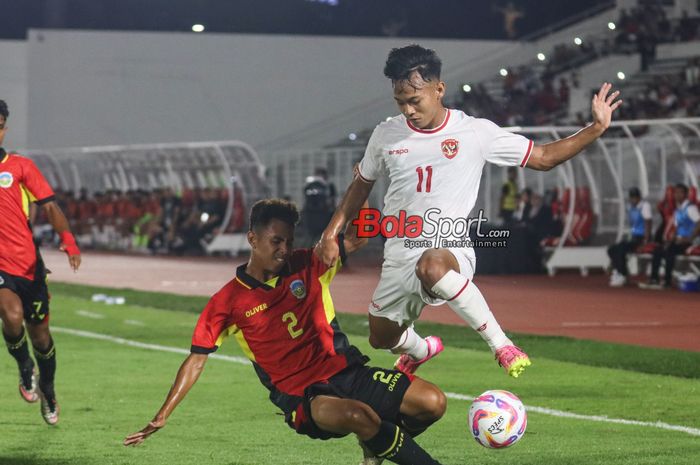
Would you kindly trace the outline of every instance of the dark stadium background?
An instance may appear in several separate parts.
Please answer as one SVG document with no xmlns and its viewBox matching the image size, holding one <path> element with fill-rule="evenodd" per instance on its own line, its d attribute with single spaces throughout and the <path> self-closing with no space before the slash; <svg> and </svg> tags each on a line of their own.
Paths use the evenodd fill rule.
<svg viewBox="0 0 700 465">
<path fill-rule="evenodd" d="M 381 36 L 383 27 L 394 22 L 406 24 L 396 35 L 407 37 L 505 39 L 502 16 L 494 8 L 506 6 L 507 1 L 451 0 L 195 0 L 0 0 L 0 38 L 24 38 L 28 28 L 57 28 L 78 29 L 184 31 L 196 23 L 205 24 L 208 32 L 282 34 Z M 608 0 L 584 0 L 571 2 L 558 0 L 516 0 L 511 3 L 525 14 L 518 22 L 519 37 L 542 29 L 592 8 L 615 3 Z"/>
</svg>

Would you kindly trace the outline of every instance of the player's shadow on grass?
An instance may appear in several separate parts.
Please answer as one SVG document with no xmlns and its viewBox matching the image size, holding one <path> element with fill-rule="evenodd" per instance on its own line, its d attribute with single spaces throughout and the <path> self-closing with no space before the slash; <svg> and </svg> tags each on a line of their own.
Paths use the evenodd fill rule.
<svg viewBox="0 0 700 465">
<path fill-rule="evenodd" d="M 89 465 L 88 460 L 77 458 L 72 458 L 69 460 L 43 458 L 39 458 L 30 456 L 7 456 L 0 454 L 0 464 L 5 465 Z"/>
</svg>

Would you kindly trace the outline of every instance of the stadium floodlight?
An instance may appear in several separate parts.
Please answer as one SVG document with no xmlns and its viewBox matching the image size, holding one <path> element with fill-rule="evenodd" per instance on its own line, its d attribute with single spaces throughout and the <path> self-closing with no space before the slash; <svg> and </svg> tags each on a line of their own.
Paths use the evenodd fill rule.
<svg viewBox="0 0 700 465">
<path fill-rule="evenodd" d="M 355 133 L 351 133 L 348 135 L 348 139 L 352 141 L 355 141 L 357 139 L 357 135 Z"/>
<path fill-rule="evenodd" d="M 581 38 L 579 37 L 575 37 L 574 39 L 574 43 L 579 46 L 582 45 L 582 41 L 583 42 Z"/>
<path fill-rule="evenodd" d="M 509 74 L 508 73 L 507 69 L 503 68 L 501 68 L 499 72 L 501 76 L 505 77 Z"/>
<path fill-rule="evenodd" d="M 194 24 L 192 27 L 192 31 L 195 32 L 203 32 L 205 29 L 204 25 L 200 24 Z"/>
<path fill-rule="evenodd" d="M 546 57 L 544 53 L 541 52 L 537 54 L 537 59 L 540 61 L 545 61 Z"/>
<path fill-rule="evenodd" d="M 614 22 L 608 22 L 608 24 L 607 25 L 610 30 L 615 30 L 616 28 L 616 26 Z"/>
<path fill-rule="evenodd" d="M 617 78 L 621 80 L 624 80 L 626 77 L 625 73 L 621 71 L 618 71 L 617 74 Z"/>
<path fill-rule="evenodd" d="M 465 84 L 462 86 L 462 90 L 466 93 L 472 92 L 471 91 L 472 89 L 470 85 L 469 84 Z"/>
</svg>

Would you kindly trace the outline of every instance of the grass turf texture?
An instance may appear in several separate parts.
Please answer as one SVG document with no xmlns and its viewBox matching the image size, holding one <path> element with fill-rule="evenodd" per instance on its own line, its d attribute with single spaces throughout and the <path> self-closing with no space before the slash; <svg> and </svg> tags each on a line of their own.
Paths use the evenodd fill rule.
<svg viewBox="0 0 700 465">
<path fill-rule="evenodd" d="M 353 438 L 321 442 L 299 436 L 284 424 L 250 366 L 212 359 L 187 399 L 172 416 L 169 425 L 138 448 L 127 449 L 120 445 L 124 436 L 143 427 L 159 407 L 185 355 L 145 350 L 56 332 L 59 361 L 57 391 L 62 407 L 61 424 L 51 429 L 40 418 L 38 405 L 25 404 L 16 392 L 16 367 L 9 355 L 0 356 L 0 465 L 58 464 L 358 464 L 360 454 Z M 567 362 L 544 355 L 550 339 L 554 339 L 560 351 L 586 351 L 588 346 L 563 338 L 533 338 L 532 343 L 542 343 L 534 365 L 522 379 L 513 380 L 505 376 L 486 350 L 456 346 L 450 332 L 447 351 L 421 369 L 421 375 L 447 391 L 475 395 L 487 389 L 503 388 L 513 391 L 528 404 L 575 412 L 646 421 L 661 421 L 698 428 L 700 404 L 698 380 L 652 374 Z M 446 417 L 418 439 L 420 443 L 444 464 L 523 464 L 696 464 L 700 451 L 700 437 L 648 427 L 607 424 L 530 413 L 526 437 L 514 447 L 500 451 L 484 450 L 471 438 L 465 423 L 469 402 L 450 399 Z M 196 317 L 195 313 L 166 311 L 200 309 L 204 299 L 109 290 L 105 293 L 126 295 L 128 306 L 109 306 L 87 300 L 94 289 L 53 284 L 52 325 L 107 334 L 141 342 L 187 349 Z M 366 329 L 359 318 L 340 315 L 352 342 L 372 357 L 373 365 L 390 366 L 395 357 L 366 346 Z M 219 353 L 241 355 L 234 340 L 227 340 Z M 104 317 L 97 319 L 79 315 L 79 310 Z M 437 334 L 449 333 L 450 327 L 441 327 Z M 658 351 L 662 360 L 672 351 Z"/>
<path fill-rule="evenodd" d="M 508 333 L 533 358 L 545 358 L 588 365 L 621 369 L 653 374 L 661 374 L 689 378 L 700 378 L 700 352 L 690 352 L 678 350 L 649 348 L 645 347 L 576 339 L 556 336 L 544 336 Z M 161 293 L 76 285 L 60 283 L 52 283 L 50 287 L 52 293 L 68 295 L 90 299 L 93 294 L 100 293 L 123 296 L 132 305 L 150 307 L 199 314 L 209 299 L 205 297 L 185 296 Z M 462 327 L 418 321 L 416 326 L 421 334 L 439 334 L 446 346 L 484 351 L 488 350 L 482 339 L 474 332 Z M 367 337 L 367 319 L 365 315 L 341 314 L 337 316 L 345 333 Z"/>
</svg>

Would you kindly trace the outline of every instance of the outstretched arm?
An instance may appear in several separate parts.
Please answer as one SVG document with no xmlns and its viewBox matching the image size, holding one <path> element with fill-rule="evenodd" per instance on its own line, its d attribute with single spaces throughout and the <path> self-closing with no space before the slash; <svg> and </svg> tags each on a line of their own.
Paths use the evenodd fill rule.
<svg viewBox="0 0 700 465">
<path fill-rule="evenodd" d="M 70 266 L 76 272 L 81 264 L 81 254 L 74 237 L 70 230 L 68 222 L 61 209 L 56 202 L 52 200 L 41 205 L 47 216 L 49 222 L 59 236 L 61 240 L 60 250 L 67 253 Z"/>
<path fill-rule="evenodd" d="M 360 175 L 356 175 L 354 179 L 348 188 L 341 202 L 323 233 L 320 241 L 315 251 L 321 260 L 328 266 L 333 266 L 339 255 L 339 250 L 337 239 L 338 234 L 344 231 L 349 220 L 355 217 L 362 206 L 367 200 L 374 183 L 363 180 Z"/>
<path fill-rule="evenodd" d="M 549 170 L 573 157 L 603 134 L 610 125 L 612 114 L 621 104 L 623 100 L 614 100 L 620 95 L 618 90 L 608 96 L 613 84 L 604 83 L 597 94 L 592 97 L 592 110 L 593 122 L 573 135 L 547 144 L 535 146 L 526 166 L 532 169 L 543 171 Z"/>
<path fill-rule="evenodd" d="M 344 247 L 346 254 L 350 254 L 363 247 L 368 243 L 368 238 L 364 237 L 358 237 L 358 229 L 356 224 L 349 222 L 346 228 L 344 235 Z M 369 208 L 368 201 L 365 201 L 361 208 L 361 209 L 365 209 Z"/>
<path fill-rule="evenodd" d="M 174 383 L 170 390 L 164 403 L 153 419 L 149 422 L 147 426 L 140 431 L 127 436 L 124 441 L 124 446 L 136 445 L 140 444 L 151 435 L 166 425 L 167 419 L 180 402 L 181 402 L 198 379 L 204 368 L 208 356 L 205 354 L 198 354 L 192 353 L 185 359 L 178 372 Z"/>
</svg>

